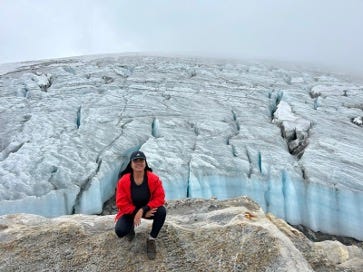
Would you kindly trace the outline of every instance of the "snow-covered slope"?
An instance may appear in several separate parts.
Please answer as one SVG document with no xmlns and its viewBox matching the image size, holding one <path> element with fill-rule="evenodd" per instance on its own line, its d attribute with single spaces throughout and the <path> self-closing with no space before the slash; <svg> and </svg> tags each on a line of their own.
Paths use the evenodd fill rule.
<svg viewBox="0 0 363 272">
<path fill-rule="evenodd" d="M 363 239 L 363 157 L 362 134 L 363 86 L 331 75 L 306 70 L 281 68 L 268 64 L 186 58 L 139 56 L 114 56 L 105 57 L 83 57 L 24 64 L 0 76 L 0 214 L 27 212 L 51 217 L 74 213 L 100 213 L 104 202 L 113 195 L 119 171 L 127 164 L 129 154 L 139 148 L 146 153 L 149 164 L 164 182 L 168 200 L 189 197 L 218 198 L 223 199 L 247 194 L 260 204 L 265 211 L 269 211 L 293 224 L 303 224 L 315 230 Z"/>
</svg>

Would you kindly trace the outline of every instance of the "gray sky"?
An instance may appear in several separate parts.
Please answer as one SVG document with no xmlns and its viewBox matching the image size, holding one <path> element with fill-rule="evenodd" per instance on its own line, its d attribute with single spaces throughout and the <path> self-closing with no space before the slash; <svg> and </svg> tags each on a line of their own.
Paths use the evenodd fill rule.
<svg viewBox="0 0 363 272">
<path fill-rule="evenodd" d="M 266 59 L 321 64 L 347 72 L 363 73 L 363 0 L 212 0 L 158 0 L 130 1 L 116 0 L 0 0 L 0 63 L 104 53 L 145 52 L 178 53 L 213 56 Z"/>
</svg>

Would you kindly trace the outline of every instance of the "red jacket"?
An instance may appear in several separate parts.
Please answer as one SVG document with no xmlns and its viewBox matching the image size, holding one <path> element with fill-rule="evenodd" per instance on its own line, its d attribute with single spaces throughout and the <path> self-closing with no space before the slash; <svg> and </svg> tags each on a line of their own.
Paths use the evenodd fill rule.
<svg viewBox="0 0 363 272">
<path fill-rule="evenodd" d="M 130 172 L 121 177 L 117 183 L 116 198 L 116 205 L 119 211 L 116 216 L 115 220 L 118 220 L 122 215 L 127 214 L 131 214 L 135 211 L 136 207 L 134 205 L 132 201 L 131 194 L 131 185 Z M 165 201 L 165 192 L 161 181 L 158 176 L 151 172 L 147 170 L 147 176 L 148 184 L 150 192 L 150 199 L 147 205 L 150 209 L 159 207 L 164 205 Z"/>
</svg>

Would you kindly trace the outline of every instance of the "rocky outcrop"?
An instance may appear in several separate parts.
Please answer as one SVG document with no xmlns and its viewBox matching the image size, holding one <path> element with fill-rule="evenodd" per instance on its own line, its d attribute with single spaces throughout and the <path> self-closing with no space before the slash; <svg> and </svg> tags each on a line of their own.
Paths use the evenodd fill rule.
<svg viewBox="0 0 363 272">
<path fill-rule="evenodd" d="M 150 262 L 146 255 L 146 240 L 151 224 L 151 220 L 143 220 L 141 226 L 136 229 L 136 238 L 131 242 L 124 238 L 118 239 L 114 232 L 114 216 L 71 215 L 50 219 L 36 215 L 24 214 L 5 215 L 0 217 L 0 271 L 148 271 L 314 271 L 359 271 L 363 264 L 363 250 L 356 246 L 345 246 L 338 241 L 311 242 L 301 232 L 269 214 L 265 214 L 257 204 L 248 198 L 243 197 L 224 201 L 193 199 L 178 200 L 168 203 L 168 214 L 166 222 L 157 240 L 158 253 L 156 259 Z"/>
</svg>

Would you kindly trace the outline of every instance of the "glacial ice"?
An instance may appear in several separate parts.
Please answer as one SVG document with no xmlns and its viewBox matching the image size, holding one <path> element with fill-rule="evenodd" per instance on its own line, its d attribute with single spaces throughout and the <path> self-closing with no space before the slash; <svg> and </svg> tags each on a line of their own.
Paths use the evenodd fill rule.
<svg viewBox="0 0 363 272">
<path fill-rule="evenodd" d="M 217 197 L 223 199 L 247 194 L 266 210 L 294 225 L 302 224 L 314 230 L 363 240 L 363 156 L 362 135 L 363 85 L 342 76 L 289 66 L 251 62 L 189 58 L 111 55 L 73 58 L 14 64 L 0 68 L 0 116 L 0 214 L 27 212 L 51 217 L 75 213 L 97 214 L 101 212 L 105 201 L 112 197 L 120 170 L 126 166 L 131 152 L 140 148 L 146 153 L 149 164 L 162 179 L 168 199 Z"/>
</svg>

